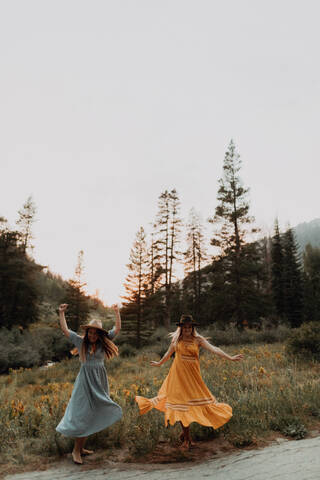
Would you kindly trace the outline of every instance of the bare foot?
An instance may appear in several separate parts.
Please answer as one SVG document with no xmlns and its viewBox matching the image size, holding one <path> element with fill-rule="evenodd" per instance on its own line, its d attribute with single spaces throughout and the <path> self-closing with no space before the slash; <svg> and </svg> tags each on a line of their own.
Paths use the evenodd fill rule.
<svg viewBox="0 0 320 480">
<path fill-rule="evenodd" d="M 195 446 L 196 444 L 190 439 L 192 438 L 184 438 L 181 434 L 180 439 L 182 443 L 181 447 L 186 450 L 188 450 Z"/>
<path fill-rule="evenodd" d="M 94 453 L 94 451 L 92 450 L 84 449 L 84 447 L 81 451 L 81 455 L 90 455 Z"/>
<path fill-rule="evenodd" d="M 184 450 L 188 450 L 190 449 L 190 445 L 189 441 L 184 439 L 183 444 L 182 442 L 181 448 Z"/>
<path fill-rule="evenodd" d="M 74 451 L 72 453 L 73 462 L 76 464 L 82 464 L 83 462 L 81 458 L 81 456 L 80 452 Z"/>
</svg>

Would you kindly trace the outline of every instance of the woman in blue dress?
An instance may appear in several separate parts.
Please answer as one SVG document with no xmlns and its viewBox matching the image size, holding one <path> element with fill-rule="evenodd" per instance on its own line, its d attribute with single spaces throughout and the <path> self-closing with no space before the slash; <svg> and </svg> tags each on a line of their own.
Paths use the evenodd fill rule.
<svg viewBox="0 0 320 480">
<path fill-rule="evenodd" d="M 104 361 L 105 357 L 109 359 L 118 354 L 118 347 L 111 341 L 121 329 L 121 320 L 118 306 L 113 306 L 116 314 L 116 325 L 109 332 L 102 328 L 101 320 L 93 320 L 86 325 L 81 326 L 85 332 L 83 338 L 68 328 L 64 313 L 67 308 L 67 304 L 60 304 L 59 309 L 60 325 L 63 332 L 75 346 L 78 350 L 81 363 L 81 368 L 75 381 L 71 397 L 63 417 L 56 429 L 60 433 L 65 436 L 76 438 L 72 454 L 73 461 L 78 464 L 82 464 L 81 456 L 94 452 L 84 449 L 84 445 L 88 436 L 104 429 L 120 419 L 122 415 L 122 408 L 110 399 L 109 392 L 109 386 Z"/>
</svg>

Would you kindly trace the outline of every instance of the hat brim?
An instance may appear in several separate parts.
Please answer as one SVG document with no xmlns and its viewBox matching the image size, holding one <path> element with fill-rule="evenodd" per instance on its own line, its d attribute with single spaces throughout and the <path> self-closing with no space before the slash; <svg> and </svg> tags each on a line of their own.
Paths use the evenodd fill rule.
<svg viewBox="0 0 320 480">
<path fill-rule="evenodd" d="M 85 329 L 93 328 L 97 330 L 99 330 L 107 334 L 108 334 L 108 331 L 102 328 L 92 325 L 81 325 L 80 328 Z"/>
<path fill-rule="evenodd" d="M 183 323 L 176 323 L 176 325 L 181 327 L 182 326 L 190 325 L 193 326 L 200 326 L 200 324 L 191 322 L 187 322 Z"/>
</svg>

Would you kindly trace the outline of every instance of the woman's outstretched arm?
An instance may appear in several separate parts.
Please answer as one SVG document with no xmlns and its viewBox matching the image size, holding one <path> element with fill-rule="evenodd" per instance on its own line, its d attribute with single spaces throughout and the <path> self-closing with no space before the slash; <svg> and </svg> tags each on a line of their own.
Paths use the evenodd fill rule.
<svg viewBox="0 0 320 480">
<path fill-rule="evenodd" d="M 119 308 L 117 304 L 113 304 L 112 307 L 116 315 L 116 323 L 114 329 L 114 335 L 116 335 L 120 332 L 121 328 L 121 318 Z"/>
<path fill-rule="evenodd" d="M 150 364 L 152 366 L 160 366 L 168 360 L 174 352 L 175 350 L 174 344 L 173 346 L 172 342 L 167 351 L 162 358 L 158 362 L 156 361 L 151 361 Z"/>
<path fill-rule="evenodd" d="M 59 314 L 60 326 L 65 336 L 66 335 L 68 338 L 70 335 L 70 334 L 65 317 L 65 315 L 64 313 L 68 306 L 68 304 L 61 304 L 59 307 Z"/>
<path fill-rule="evenodd" d="M 226 353 L 221 349 L 217 347 L 210 344 L 206 339 L 202 338 L 199 341 L 199 345 L 205 349 L 223 358 L 225 358 L 232 361 L 239 361 L 243 359 L 243 355 L 242 354 L 238 354 L 233 356 L 231 356 Z"/>
</svg>

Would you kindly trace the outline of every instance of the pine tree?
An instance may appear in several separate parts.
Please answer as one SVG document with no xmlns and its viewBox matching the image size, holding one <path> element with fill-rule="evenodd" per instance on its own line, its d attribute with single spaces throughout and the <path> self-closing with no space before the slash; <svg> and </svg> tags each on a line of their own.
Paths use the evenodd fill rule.
<svg viewBox="0 0 320 480">
<path fill-rule="evenodd" d="M 300 326 L 303 321 L 303 281 L 299 256 L 297 244 L 293 232 L 291 228 L 288 228 L 283 237 L 283 243 L 284 259 L 283 263 L 285 302 L 284 308 L 285 310 L 285 314 L 291 326 L 295 328 Z"/>
<path fill-rule="evenodd" d="M 180 260 L 180 253 L 178 247 L 180 240 L 181 228 L 182 222 L 179 216 L 180 206 L 180 201 L 177 192 L 174 188 L 170 193 L 171 220 L 170 225 L 170 246 L 169 269 L 169 282 L 170 288 L 173 281 L 174 273 L 173 271 L 175 262 Z"/>
<path fill-rule="evenodd" d="M 21 233 L 7 229 L 3 229 L 0 233 L 0 327 L 6 327 L 10 328 L 14 325 L 25 327 L 38 320 L 38 294 L 35 282 L 37 274 L 42 267 L 37 265 L 28 259 L 22 246 Z"/>
<path fill-rule="evenodd" d="M 266 289 L 268 294 L 271 300 L 272 294 L 272 238 L 269 236 L 263 239 L 264 244 L 263 249 L 263 255 L 265 267 L 266 275 Z"/>
<path fill-rule="evenodd" d="M 163 299 L 163 295 L 161 291 L 161 286 L 162 268 L 160 262 L 160 255 L 159 242 L 157 238 L 157 234 L 155 230 L 156 226 L 153 224 L 153 230 L 151 233 L 151 240 L 149 245 L 147 245 L 147 253 L 146 280 L 146 288 L 144 306 L 144 321 L 149 327 L 154 328 L 161 324 L 164 317 Z"/>
<path fill-rule="evenodd" d="M 157 235 L 158 255 L 159 263 L 161 267 L 161 282 L 164 289 L 165 303 L 165 309 L 164 324 L 169 329 L 171 318 L 172 287 L 174 278 L 174 267 L 176 262 L 179 261 L 180 255 L 178 248 L 180 240 L 181 226 L 182 223 L 179 214 L 180 205 L 178 195 L 175 189 L 170 192 L 166 191 L 159 196 L 158 211 L 156 221 Z"/>
<path fill-rule="evenodd" d="M 202 282 L 202 271 L 203 265 L 207 258 L 203 229 L 200 216 L 193 208 L 189 215 L 189 221 L 187 225 L 187 249 L 184 253 L 184 266 L 186 277 L 184 283 L 184 290 L 188 289 L 188 285 L 191 281 L 192 289 L 192 295 L 191 308 L 187 306 L 187 310 L 189 308 L 198 320 L 201 316 L 200 308 L 201 304 Z M 184 293 L 188 296 L 187 292 Z"/>
<path fill-rule="evenodd" d="M 144 321 L 144 305 L 147 293 L 147 274 L 148 258 L 145 232 L 142 226 L 138 231 L 132 248 L 130 254 L 130 262 L 127 266 L 129 271 L 125 284 L 126 294 L 123 298 L 125 302 L 122 312 L 123 324 L 123 329 L 127 337 L 133 337 L 137 348 L 140 348 L 145 337 L 146 332 L 143 327 Z"/>
<path fill-rule="evenodd" d="M 68 315 L 68 324 L 72 330 L 77 331 L 80 325 L 85 323 L 88 319 L 89 315 L 89 306 L 88 299 L 84 291 L 86 284 L 83 280 L 84 268 L 84 253 L 81 249 L 78 255 L 74 278 L 69 280 L 67 283 L 66 291 L 66 295 L 62 303 L 68 303 L 67 317 Z"/>
<path fill-rule="evenodd" d="M 223 167 L 223 176 L 219 181 L 218 200 L 219 204 L 216 208 L 214 217 L 209 219 L 210 223 L 214 224 L 216 230 L 210 244 L 219 249 L 220 255 L 219 269 L 223 271 L 224 283 L 229 301 L 228 312 L 240 329 L 247 323 L 246 315 L 248 311 L 248 294 L 251 298 L 256 292 L 256 286 L 254 280 L 255 273 L 253 267 L 256 257 L 254 244 L 249 248 L 244 248 L 247 235 L 256 233 L 257 229 L 249 227 L 254 220 L 249 215 L 249 204 L 247 199 L 248 189 L 243 187 L 239 174 L 241 167 L 240 157 L 235 148 L 232 140 L 225 155 Z"/>
<path fill-rule="evenodd" d="M 18 211 L 19 217 L 16 223 L 20 227 L 22 245 L 24 252 L 31 251 L 33 248 L 32 241 L 33 239 L 32 226 L 35 220 L 36 207 L 33 201 L 32 196 L 29 196 L 27 200 L 24 204 L 21 210 Z"/>
<path fill-rule="evenodd" d="M 278 219 L 275 219 L 274 234 L 272 238 L 271 249 L 271 268 L 272 288 L 272 292 L 276 313 L 282 318 L 285 314 L 285 296 L 284 263 L 284 254 L 282 240 L 280 233 Z"/>
<path fill-rule="evenodd" d="M 149 295 L 154 295 L 161 285 L 161 281 L 162 269 L 159 258 L 160 254 L 159 242 L 157 239 L 157 235 L 155 229 L 157 225 L 153 225 L 153 230 L 151 233 L 151 241 L 150 245 L 148 249 L 148 265 L 147 263 L 148 274 L 147 272 L 149 291 Z"/>
</svg>

